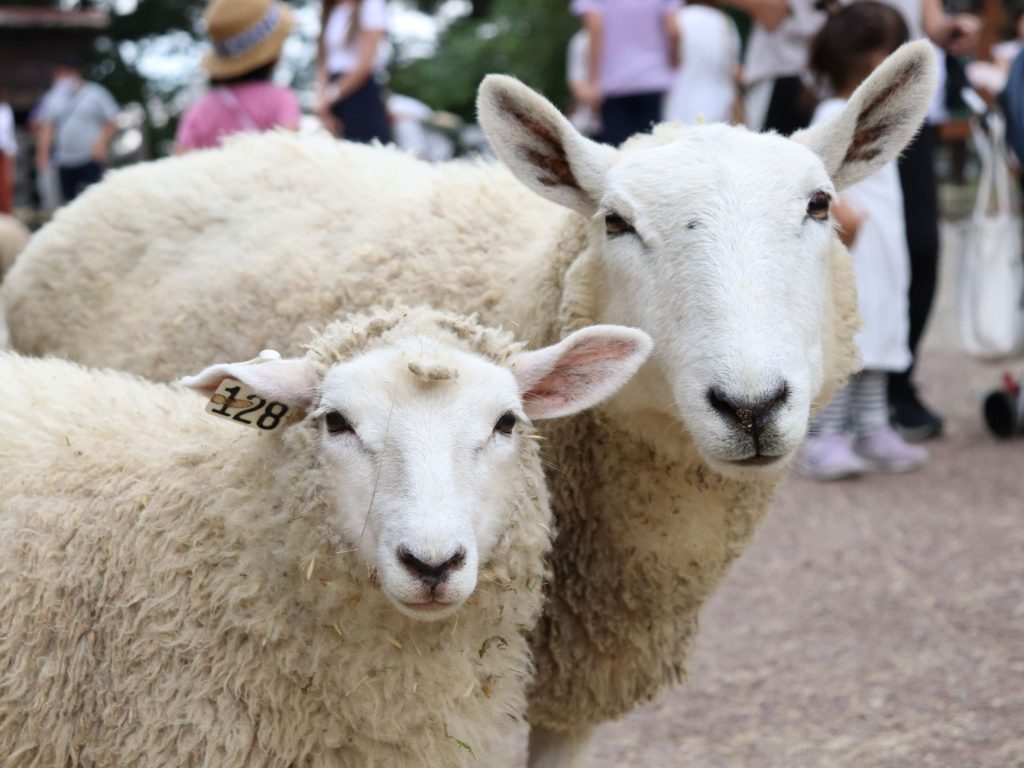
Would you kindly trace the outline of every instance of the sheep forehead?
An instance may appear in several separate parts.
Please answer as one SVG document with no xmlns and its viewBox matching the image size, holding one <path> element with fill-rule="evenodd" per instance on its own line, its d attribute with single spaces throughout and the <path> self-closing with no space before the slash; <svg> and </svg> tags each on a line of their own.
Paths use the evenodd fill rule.
<svg viewBox="0 0 1024 768">
<path fill-rule="evenodd" d="M 737 211 L 770 212 L 791 206 L 802 206 L 806 197 L 821 187 L 831 192 L 831 182 L 819 157 L 801 144 L 775 134 L 756 134 L 739 127 L 711 125 L 680 128 L 671 140 L 638 145 L 624 154 L 609 171 L 606 199 L 625 198 L 634 206 L 654 210 L 682 206 L 698 214 L 700 209 L 731 208 Z"/>
<path fill-rule="evenodd" d="M 428 337 L 442 344 L 476 353 L 489 360 L 502 360 L 520 348 L 511 334 L 500 329 L 481 327 L 474 317 L 438 310 L 425 305 L 410 307 L 395 305 L 389 308 L 375 307 L 365 314 L 355 314 L 333 321 L 307 345 L 307 353 L 325 371 L 331 364 L 350 360 L 371 350 L 387 348 L 411 338 Z"/>
<path fill-rule="evenodd" d="M 480 426 L 472 422 L 478 420 L 489 429 L 496 410 L 519 406 L 517 383 L 508 370 L 475 354 L 457 349 L 428 337 L 413 337 L 365 353 L 351 360 L 333 365 L 324 377 L 322 403 L 342 410 L 348 417 L 364 423 L 368 429 L 381 426 L 380 422 L 405 423 L 411 421 L 428 422 L 433 424 L 451 422 L 453 426 L 464 425 L 468 430 Z M 448 375 L 433 380 L 410 370 L 410 366 L 422 369 L 444 369 Z"/>
</svg>

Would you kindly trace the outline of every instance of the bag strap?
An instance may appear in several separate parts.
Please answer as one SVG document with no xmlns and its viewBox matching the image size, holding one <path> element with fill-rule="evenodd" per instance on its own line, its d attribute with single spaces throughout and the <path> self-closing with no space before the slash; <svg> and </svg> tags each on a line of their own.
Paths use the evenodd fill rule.
<svg viewBox="0 0 1024 768">
<path fill-rule="evenodd" d="M 1005 141 L 1006 129 L 1005 121 L 998 114 L 994 113 L 988 119 L 993 149 L 993 172 L 997 197 L 998 212 L 1002 214 L 1012 214 L 1011 188 L 1009 165 L 1009 160 Z"/>
<path fill-rule="evenodd" d="M 989 137 L 977 121 L 971 121 L 971 128 L 972 138 L 979 156 L 980 164 L 979 185 L 972 218 L 976 220 L 987 216 L 991 198 L 992 178 L 994 161 L 992 147 Z"/>
<path fill-rule="evenodd" d="M 1006 131 L 1005 121 L 997 114 L 993 112 L 983 116 L 984 126 L 978 121 L 972 121 L 971 128 L 972 137 L 981 162 L 978 193 L 974 210 L 974 218 L 981 218 L 993 215 L 1009 215 L 1013 213 L 1013 202 L 1007 149 L 1005 141 Z M 990 215 L 989 209 L 992 203 L 993 189 L 995 193 L 995 213 Z"/>
<path fill-rule="evenodd" d="M 53 120 L 53 124 L 54 128 L 59 128 L 74 112 L 82 101 L 86 91 L 87 84 L 83 81 L 79 86 L 77 90 L 70 94 L 60 115 Z"/>
<path fill-rule="evenodd" d="M 219 100 L 229 111 L 244 130 L 249 131 L 258 131 L 259 127 L 255 122 L 234 93 L 227 87 L 222 86 L 215 89 L 214 93 Z"/>
</svg>

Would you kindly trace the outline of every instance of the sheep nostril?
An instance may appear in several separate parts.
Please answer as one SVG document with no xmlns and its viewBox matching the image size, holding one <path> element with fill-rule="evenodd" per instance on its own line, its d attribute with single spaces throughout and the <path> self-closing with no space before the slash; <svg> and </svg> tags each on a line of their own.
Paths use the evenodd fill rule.
<svg viewBox="0 0 1024 768">
<path fill-rule="evenodd" d="M 713 409 L 724 416 L 731 417 L 735 417 L 735 409 L 728 397 L 715 387 L 710 387 L 706 394 L 708 402 Z"/>
<path fill-rule="evenodd" d="M 465 550 L 460 547 L 457 551 L 440 566 L 444 571 L 446 573 L 450 573 L 460 569 L 465 564 Z"/>
<path fill-rule="evenodd" d="M 433 561 L 421 559 L 412 553 L 408 548 L 403 546 L 397 549 L 397 558 L 410 574 L 416 577 L 433 590 L 440 584 L 447 580 L 452 573 L 458 570 L 464 565 L 466 557 L 465 549 L 460 547 L 450 556 L 442 560 L 438 559 Z"/>
<path fill-rule="evenodd" d="M 787 382 L 782 382 L 773 393 L 768 396 L 765 411 L 765 415 L 775 415 L 772 413 L 789 402 L 790 390 Z"/>
<path fill-rule="evenodd" d="M 749 400 L 731 397 L 713 386 L 707 390 L 706 397 L 711 408 L 744 432 L 750 433 L 768 426 L 783 406 L 788 402 L 790 395 L 788 383 L 782 382 L 769 393 Z"/>
</svg>

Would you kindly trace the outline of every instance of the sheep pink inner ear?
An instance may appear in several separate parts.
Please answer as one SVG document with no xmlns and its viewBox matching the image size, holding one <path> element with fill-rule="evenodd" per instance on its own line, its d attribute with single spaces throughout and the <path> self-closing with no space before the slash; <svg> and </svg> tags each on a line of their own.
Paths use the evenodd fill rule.
<svg viewBox="0 0 1024 768">
<path fill-rule="evenodd" d="M 885 60 L 857 89 L 840 112 L 828 121 L 798 132 L 791 139 L 805 145 L 820 156 L 836 187 L 841 190 L 865 178 L 896 157 L 911 140 L 924 120 L 936 86 L 937 67 L 932 47 L 927 41 L 916 41 L 902 46 Z"/>
<path fill-rule="evenodd" d="M 530 419 L 543 419 L 570 415 L 591 407 L 615 393 L 634 375 L 649 355 L 653 344 L 648 335 L 636 329 L 614 326 L 594 326 L 573 333 L 557 345 L 519 355 L 514 362 L 513 373 L 520 387 L 524 411 Z"/>
<path fill-rule="evenodd" d="M 481 84 L 478 94 L 477 105 L 480 124 L 495 151 L 518 179 L 540 196 L 589 216 L 597 210 L 597 202 L 605 183 L 605 177 L 617 154 L 614 148 L 593 142 L 583 137 L 553 105 L 540 95 L 514 78 L 501 75 L 488 75 Z"/>
<path fill-rule="evenodd" d="M 236 379 L 264 398 L 300 408 L 309 408 L 315 402 L 317 381 L 315 366 L 305 358 L 287 359 L 212 365 L 196 375 L 183 378 L 180 383 L 211 396 L 226 378 Z"/>
</svg>

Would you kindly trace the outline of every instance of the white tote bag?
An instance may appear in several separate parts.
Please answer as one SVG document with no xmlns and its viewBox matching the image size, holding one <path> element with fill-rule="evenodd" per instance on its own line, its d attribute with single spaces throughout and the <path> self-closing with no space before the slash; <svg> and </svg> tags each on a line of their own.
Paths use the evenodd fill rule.
<svg viewBox="0 0 1024 768">
<path fill-rule="evenodd" d="M 1021 219 L 1014 212 L 1011 196 L 1011 183 L 1004 140 L 1005 126 L 1000 116 L 990 115 L 986 121 L 990 127 L 988 135 L 979 125 L 973 128 L 974 141 L 979 153 L 982 167 L 977 200 L 959 265 L 958 310 L 962 341 L 967 352 L 979 358 L 994 359 L 1011 356 L 1024 349 L 1024 253 L 1022 249 Z"/>
</svg>

